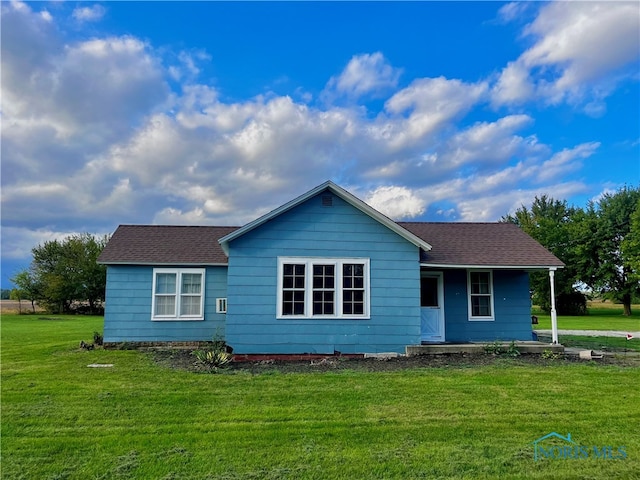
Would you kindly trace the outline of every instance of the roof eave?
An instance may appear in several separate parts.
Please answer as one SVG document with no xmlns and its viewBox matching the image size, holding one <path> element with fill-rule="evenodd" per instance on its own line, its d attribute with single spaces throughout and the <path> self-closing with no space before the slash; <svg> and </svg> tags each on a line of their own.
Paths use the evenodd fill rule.
<svg viewBox="0 0 640 480">
<path fill-rule="evenodd" d="M 420 267 L 423 267 L 453 269 L 486 269 L 497 270 L 501 269 L 506 270 L 555 270 L 564 268 L 564 265 L 516 265 L 476 264 L 458 264 L 438 263 L 420 262 Z"/>
<path fill-rule="evenodd" d="M 98 261 L 97 264 L 108 265 L 121 265 L 144 266 L 216 266 L 227 267 L 229 263 L 221 263 L 199 262 L 151 262 L 129 261 Z"/>
</svg>

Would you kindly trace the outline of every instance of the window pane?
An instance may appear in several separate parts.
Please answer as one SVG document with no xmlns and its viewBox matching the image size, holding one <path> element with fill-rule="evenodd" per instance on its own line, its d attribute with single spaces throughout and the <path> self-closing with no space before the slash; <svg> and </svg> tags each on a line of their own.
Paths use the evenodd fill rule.
<svg viewBox="0 0 640 480">
<path fill-rule="evenodd" d="M 473 272 L 470 274 L 471 284 L 471 294 L 490 294 L 490 284 L 489 279 L 490 277 L 489 272 Z"/>
<path fill-rule="evenodd" d="M 180 315 L 191 316 L 200 316 L 201 312 L 200 311 L 200 296 L 181 296 L 181 302 Z"/>
<path fill-rule="evenodd" d="M 364 303 L 355 303 L 353 306 L 353 314 L 358 315 L 363 315 L 364 313 Z"/>
<path fill-rule="evenodd" d="M 363 315 L 365 310 L 364 305 L 365 290 L 364 277 L 364 264 L 359 264 L 343 264 L 343 314 L 348 315 Z"/>
<path fill-rule="evenodd" d="M 156 296 L 155 307 L 155 316 L 175 316 L 175 296 Z"/>
<path fill-rule="evenodd" d="M 201 290 L 201 274 L 182 274 L 182 294 L 200 294 Z"/>
<path fill-rule="evenodd" d="M 305 289 L 305 265 L 291 264 L 283 264 L 283 289 Z"/>
<path fill-rule="evenodd" d="M 422 277 L 421 280 L 421 307 L 438 307 L 438 278 L 434 277 Z"/>
<path fill-rule="evenodd" d="M 305 291 L 300 291 L 291 290 L 287 291 L 283 291 L 282 298 L 282 315 L 300 315 L 304 314 L 305 296 Z"/>
<path fill-rule="evenodd" d="M 491 316 L 490 297 L 488 296 L 475 296 L 471 298 L 472 304 L 472 316 L 484 316 L 488 317 Z"/>
<path fill-rule="evenodd" d="M 334 312 L 334 291 L 315 291 L 313 295 L 313 315 L 332 315 Z"/>
<path fill-rule="evenodd" d="M 156 294 L 176 294 L 176 274 L 172 273 L 157 273 L 156 276 Z"/>
</svg>

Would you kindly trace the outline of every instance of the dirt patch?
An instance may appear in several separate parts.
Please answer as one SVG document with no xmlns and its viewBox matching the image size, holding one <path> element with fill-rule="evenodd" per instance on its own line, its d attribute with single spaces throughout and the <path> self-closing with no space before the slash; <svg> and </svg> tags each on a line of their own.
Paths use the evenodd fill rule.
<svg viewBox="0 0 640 480">
<path fill-rule="evenodd" d="M 445 355 L 429 355 L 406 357 L 398 357 L 386 359 L 366 358 L 329 357 L 304 361 L 269 360 L 234 362 L 222 369 L 218 370 L 219 373 L 248 373 L 252 374 L 293 373 L 316 373 L 349 370 L 363 372 L 390 372 L 411 369 L 434 368 L 469 368 L 481 366 L 498 365 L 507 366 L 514 365 L 535 365 L 540 367 L 585 362 L 573 356 L 560 356 L 554 359 L 544 358 L 540 355 L 525 355 L 513 357 L 484 354 L 473 355 L 465 354 L 449 354 Z M 211 371 L 198 363 L 190 351 L 180 350 L 157 350 L 150 352 L 156 363 L 169 368 L 187 371 L 207 373 Z M 615 365 L 633 367 L 640 367 L 640 357 L 619 355 L 591 361 L 591 363 L 601 365 Z"/>
</svg>

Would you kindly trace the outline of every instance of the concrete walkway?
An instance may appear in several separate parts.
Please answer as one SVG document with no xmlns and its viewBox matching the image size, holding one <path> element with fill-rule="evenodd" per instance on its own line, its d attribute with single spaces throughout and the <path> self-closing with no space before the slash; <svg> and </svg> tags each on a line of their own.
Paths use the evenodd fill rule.
<svg viewBox="0 0 640 480">
<path fill-rule="evenodd" d="M 631 334 L 634 339 L 640 339 L 640 332 L 636 331 L 625 331 L 603 330 L 558 330 L 558 335 L 587 336 L 594 336 L 617 337 L 626 337 L 627 334 Z M 539 330 L 537 329 L 533 331 L 540 335 L 552 335 L 552 330 Z"/>
</svg>

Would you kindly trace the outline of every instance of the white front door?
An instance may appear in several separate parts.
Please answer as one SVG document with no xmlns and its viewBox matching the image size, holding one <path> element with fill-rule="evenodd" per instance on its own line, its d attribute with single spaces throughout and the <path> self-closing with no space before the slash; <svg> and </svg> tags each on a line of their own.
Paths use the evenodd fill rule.
<svg viewBox="0 0 640 480">
<path fill-rule="evenodd" d="M 421 272 L 421 340 L 424 342 L 445 342 L 444 321 L 444 315 L 443 274 L 440 272 Z"/>
</svg>

